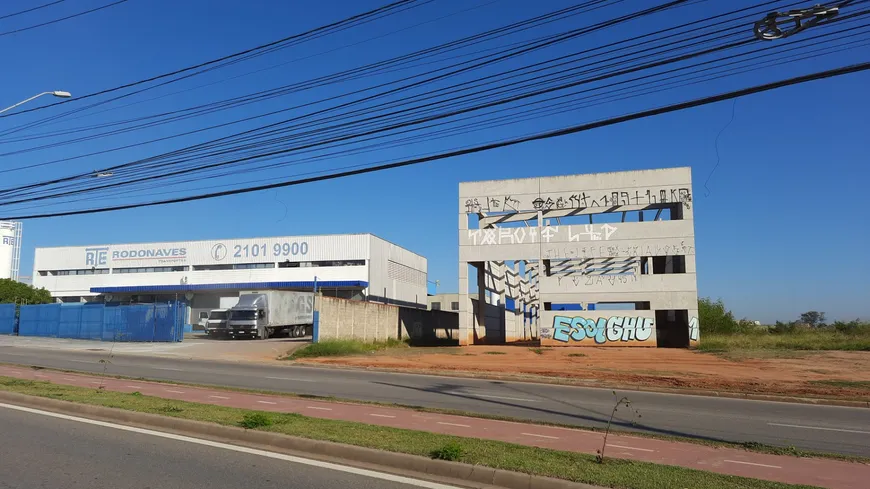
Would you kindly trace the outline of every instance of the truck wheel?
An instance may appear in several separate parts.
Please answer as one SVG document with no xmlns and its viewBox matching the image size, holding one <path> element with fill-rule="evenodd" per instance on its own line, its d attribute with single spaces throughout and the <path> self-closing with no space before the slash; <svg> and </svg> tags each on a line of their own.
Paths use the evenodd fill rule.
<svg viewBox="0 0 870 489">
<path fill-rule="evenodd" d="M 264 328 L 263 336 L 262 339 L 268 339 L 270 338 L 270 334 L 271 332 L 269 328 Z"/>
<path fill-rule="evenodd" d="M 296 331 L 296 337 L 298 337 L 300 338 L 304 336 L 304 326 L 297 326 Z"/>
</svg>

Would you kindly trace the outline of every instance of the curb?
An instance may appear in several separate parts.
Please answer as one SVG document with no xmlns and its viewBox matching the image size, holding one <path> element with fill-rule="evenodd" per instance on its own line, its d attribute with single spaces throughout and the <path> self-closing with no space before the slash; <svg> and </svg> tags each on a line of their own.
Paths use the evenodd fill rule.
<svg viewBox="0 0 870 489">
<path fill-rule="evenodd" d="M 597 486 L 479 466 L 431 459 L 413 455 L 390 452 L 324 441 L 313 440 L 286 435 L 163 416 L 26 395 L 12 392 L 0 391 L 0 402 L 65 414 L 74 414 L 83 417 L 154 430 L 186 435 L 208 440 L 229 443 L 307 458 L 333 462 L 402 475 L 407 475 L 444 483 L 481 489 L 495 487 L 507 489 L 604 489 Z"/>
<path fill-rule="evenodd" d="M 684 395 L 792 403 L 828 406 L 870 408 L 870 400 L 866 401 L 840 399 L 810 398 L 782 395 L 743 393 L 739 392 L 642 386 L 634 385 L 599 383 L 600 381 L 589 379 L 552 379 L 535 376 L 509 375 L 434 370 L 426 371 L 411 369 L 396 369 L 376 367 L 364 367 L 291 361 L 292 366 L 311 368 L 323 368 L 339 370 L 350 370 L 367 371 L 441 377 L 499 380 L 523 383 L 545 384 L 584 388 L 608 390 L 619 390 Z"/>
</svg>

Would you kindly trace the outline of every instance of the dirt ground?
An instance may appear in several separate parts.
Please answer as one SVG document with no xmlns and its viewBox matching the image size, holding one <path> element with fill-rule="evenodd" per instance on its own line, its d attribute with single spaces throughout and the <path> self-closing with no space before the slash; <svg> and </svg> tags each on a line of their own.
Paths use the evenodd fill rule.
<svg viewBox="0 0 870 489">
<path fill-rule="evenodd" d="M 515 346 L 476 346 L 460 348 L 418 348 L 390 350 L 363 356 L 304 359 L 305 363 L 340 365 L 431 372 L 465 372 L 469 373 L 544 377 L 590 385 L 622 385 L 710 390 L 809 397 L 830 397 L 865 400 L 870 399 L 870 352 L 839 352 L 764 351 L 721 355 L 676 349 L 612 348 L 547 348 L 539 349 Z"/>
</svg>

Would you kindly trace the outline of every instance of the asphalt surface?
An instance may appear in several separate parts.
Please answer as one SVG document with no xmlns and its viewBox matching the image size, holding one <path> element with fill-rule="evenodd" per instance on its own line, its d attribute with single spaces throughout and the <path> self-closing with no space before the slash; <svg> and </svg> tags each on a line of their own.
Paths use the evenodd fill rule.
<svg viewBox="0 0 870 489">
<path fill-rule="evenodd" d="M 212 362 L 128 355 L 112 357 L 109 364 L 100 363 L 106 354 L 11 347 L 0 347 L 0 362 L 102 373 L 150 379 L 275 391 L 457 410 L 579 426 L 602 428 L 607 425 L 615 400 L 612 390 L 539 384 L 310 367 Z M 627 409 L 620 409 L 613 424 L 621 429 L 658 434 L 737 442 L 754 442 L 851 455 L 870 456 L 870 409 L 745 400 L 629 391 L 616 393 L 628 397 L 642 418 L 632 418 Z"/>
<path fill-rule="evenodd" d="M 0 446 L 0 488 L 9 489 L 55 488 L 74 489 L 221 489 L 348 489 L 410 489 L 411 485 L 251 454 L 99 426 L 0 407 L 0 431 L 3 435 L 3 442 Z"/>
</svg>

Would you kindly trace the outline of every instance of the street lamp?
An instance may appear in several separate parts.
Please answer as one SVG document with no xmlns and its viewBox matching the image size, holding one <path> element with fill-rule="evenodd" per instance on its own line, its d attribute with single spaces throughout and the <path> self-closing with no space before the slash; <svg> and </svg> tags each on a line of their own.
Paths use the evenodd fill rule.
<svg viewBox="0 0 870 489">
<path fill-rule="evenodd" d="M 69 98 L 72 96 L 70 92 L 64 91 L 46 91 L 24 100 L 15 104 L 4 109 L 0 110 L 0 113 L 2 113 L 12 109 L 26 103 L 44 95 L 52 95 L 56 97 L 63 98 Z"/>
</svg>

